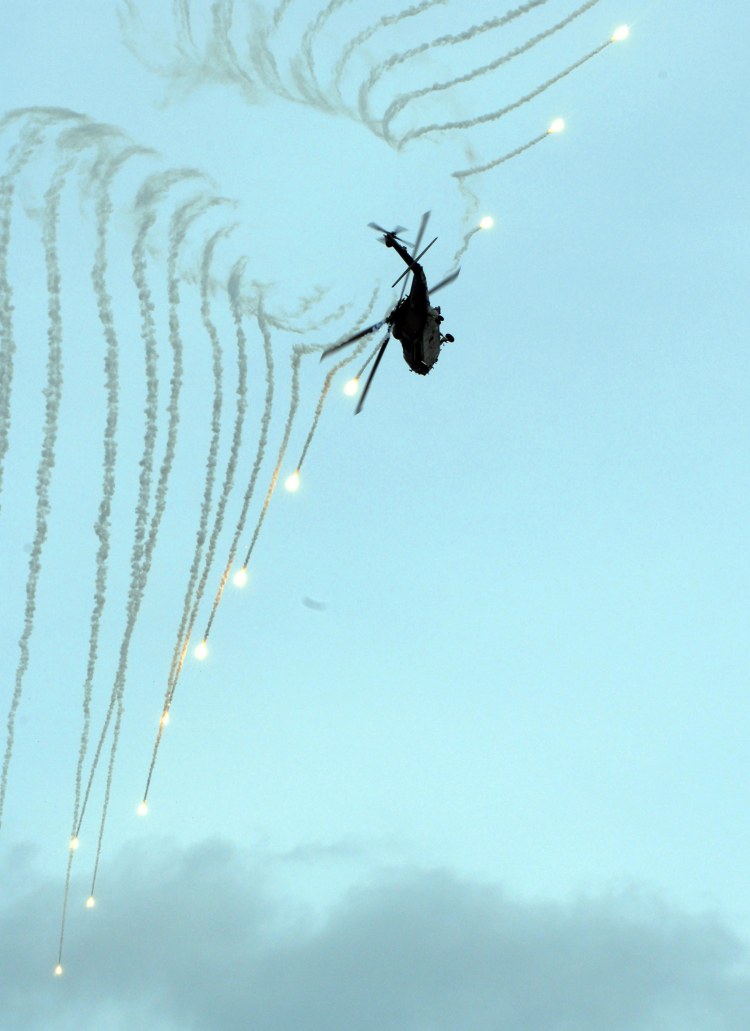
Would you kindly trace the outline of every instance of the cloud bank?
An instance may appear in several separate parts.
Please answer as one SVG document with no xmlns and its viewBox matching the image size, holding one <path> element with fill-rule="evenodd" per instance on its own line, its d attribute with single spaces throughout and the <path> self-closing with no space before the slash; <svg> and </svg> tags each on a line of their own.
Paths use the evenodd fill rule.
<svg viewBox="0 0 750 1031">
<path fill-rule="evenodd" d="M 95 911 L 82 913 L 69 927 L 64 978 L 52 978 L 60 886 L 33 873 L 27 853 L 13 852 L 0 869 L 0 1027 L 5 1031 L 146 1027 L 153 1031 L 240 1031 L 532 1031 L 746 1031 L 750 1024 L 750 990 L 744 945 L 715 918 L 688 916 L 634 892 L 561 904 L 514 900 L 496 887 L 463 881 L 448 872 L 392 871 L 350 893 L 319 922 L 270 890 L 258 869 L 243 853 L 219 841 L 196 847 L 128 848 L 109 869 L 107 892 Z"/>
</svg>

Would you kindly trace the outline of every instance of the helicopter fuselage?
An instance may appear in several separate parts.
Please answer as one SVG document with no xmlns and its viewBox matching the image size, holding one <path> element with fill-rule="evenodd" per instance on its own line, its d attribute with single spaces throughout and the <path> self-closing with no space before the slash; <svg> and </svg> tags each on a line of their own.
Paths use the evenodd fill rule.
<svg viewBox="0 0 750 1031">
<path fill-rule="evenodd" d="M 426 278 L 422 267 L 408 252 L 395 237 L 389 234 L 385 239 L 386 246 L 393 247 L 402 258 L 413 274 L 412 282 L 409 292 L 399 303 L 386 319 L 394 337 L 401 343 L 404 359 L 412 371 L 425 376 L 436 363 L 444 338 L 439 328 L 443 320 L 439 307 L 433 307 L 430 303 Z"/>
<path fill-rule="evenodd" d="M 423 214 L 413 248 L 413 255 L 409 253 L 397 234 L 403 227 L 387 230 L 372 221 L 368 226 L 383 234 L 381 240 L 387 246 L 395 249 L 407 267 L 400 277 L 393 283 L 394 287 L 411 272 L 412 280 L 409 292 L 405 293 L 406 282 L 402 287 L 401 296 L 396 305 L 385 318 L 322 350 L 321 360 L 387 326 L 387 333 L 372 352 L 354 381 L 355 386 L 366 367 L 372 362 L 371 367 L 355 410 L 355 415 L 361 411 L 373 380 L 391 337 L 395 337 L 401 344 L 404 358 L 411 371 L 423 376 L 431 371 L 438 359 L 443 343 L 453 341 L 454 337 L 440 330 L 443 319 L 440 307 L 431 305 L 427 282 L 420 260 L 436 241 L 436 236 L 420 253 L 419 249 L 430 214 L 429 210 Z M 459 273 L 458 267 L 431 288 L 434 294 L 455 280 Z"/>
</svg>

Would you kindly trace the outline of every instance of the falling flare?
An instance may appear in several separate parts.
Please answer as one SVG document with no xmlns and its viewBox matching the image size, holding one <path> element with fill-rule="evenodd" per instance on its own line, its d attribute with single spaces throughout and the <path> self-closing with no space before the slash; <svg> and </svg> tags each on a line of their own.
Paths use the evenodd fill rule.
<svg viewBox="0 0 750 1031">
<path fill-rule="evenodd" d="M 343 388 L 346 396 L 354 396 L 357 394 L 359 387 L 359 377 L 354 377 L 347 381 Z"/>
<path fill-rule="evenodd" d="M 491 229 L 494 225 L 494 220 L 492 216 L 488 215 L 482 218 L 479 223 L 479 228 L 483 230 L 487 230 Z"/>
<path fill-rule="evenodd" d="M 93 909 L 95 906 L 95 899 L 93 895 L 90 895 L 87 899 L 85 904 L 87 909 Z"/>
<path fill-rule="evenodd" d="M 295 492 L 298 490 L 300 482 L 299 472 L 295 471 L 286 479 L 285 484 L 286 490 L 290 492 Z"/>
<path fill-rule="evenodd" d="M 246 586 L 248 579 L 247 569 L 242 567 L 233 574 L 233 584 L 239 588 Z"/>
<path fill-rule="evenodd" d="M 623 41 L 629 37 L 630 30 L 628 25 L 621 25 L 615 30 L 610 38 L 612 42 L 618 42 Z"/>
<path fill-rule="evenodd" d="M 138 806 L 136 811 L 138 816 L 144 816 L 148 814 L 148 805 L 145 799 Z"/>
<path fill-rule="evenodd" d="M 558 117 L 553 120 L 549 127 L 547 131 L 548 134 L 555 134 L 559 133 L 563 131 L 565 127 L 565 121 L 562 117 Z"/>
<path fill-rule="evenodd" d="M 169 724 L 170 720 L 170 716 L 168 711 L 165 711 L 162 716 L 160 720 L 160 725 L 163 727 Z"/>
<path fill-rule="evenodd" d="M 71 852 L 76 851 L 79 847 L 80 842 L 78 836 L 73 836 L 70 841 L 70 848 Z"/>
<path fill-rule="evenodd" d="M 206 640 L 204 639 L 198 644 L 194 650 L 194 655 L 197 660 L 201 661 L 205 659 L 208 653 L 208 650 Z"/>
<path fill-rule="evenodd" d="M 57 978 L 58 977 L 62 976 L 63 972 L 63 968 L 61 964 L 59 963 L 55 966 L 54 970 L 54 974 Z"/>
</svg>

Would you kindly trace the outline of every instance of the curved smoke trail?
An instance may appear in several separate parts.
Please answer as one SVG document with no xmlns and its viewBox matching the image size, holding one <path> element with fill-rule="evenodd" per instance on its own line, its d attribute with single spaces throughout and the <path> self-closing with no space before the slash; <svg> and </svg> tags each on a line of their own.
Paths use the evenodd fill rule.
<svg viewBox="0 0 750 1031">
<path fill-rule="evenodd" d="M 611 46 L 614 41 L 610 38 L 564 69 L 523 96 L 497 110 L 467 119 L 441 123 L 434 123 L 411 130 L 403 135 L 398 142 L 399 149 L 410 141 L 431 133 L 468 129 L 495 121 L 535 99 L 558 82 Z M 528 148 L 524 147 L 511 154 L 507 155 L 503 161 Z M 494 167 L 491 163 L 488 167 Z"/>
<path fill-rule="evenodd" d="M 204 641 L 208 640 L 218 607 L 231 569 L 235 558 L 240 539 L 244 529 L 250 504 L 253 498 L 261 466 L 265 455 L 273 407 L 274 391 L 274 363 L 271 336 L 266 317 L 261 293 L 257 301 L 256 318 L 263 340 L 266 376 L 266 390 L 258 445 L 252 470 L 244 496 L 241 511 L 230 546 L 228 555 L 203 636 Z M 241 314 L 239 286 L 244 264 L 235 266 L 237 290 L 235 295 L 229 294 L 233 299 L 233 312 L 238 331 L 241 327 Z"/>
<path fill-rule="evenodd" d="M 236 415 L 228 462 L 220 495 L 211 535 L 204 559 L 202 573 L 196 586 L 195 581 L 200 563 L 201 551 L 196 549 L 191 575 L 191 592 L 186 597 L 183 619 L 178 636 L 164 700 L 163 712 L 154 746 L 143 797 L 146 803 L 167 714 L 171 706 L 202 596 L 204 592 L 234 481 L 239 457 L 247 408 L 247 353 L 246 338 L 237 301 L 238 284 L 247 259 L 241 258 L 233 267 L 227 287 L 236 329 L 238 374 Z M 209 316 L 208 301 L 208 266 L 204 259 L 202 282 L 203 305 L 202 310 L 204 324 L 215 343 L 214 347 L 218 346 L 218 334 Z M 202 525 L 202 535 L 205 539 L 209 511 L 205 510 L 205 521 Z"/>
<path fill-rule="evenodd" d="M 84 117 L 76 112 L 61 108 L 30 108 L 11 111 L 0 119 L 0 136 L 7 126 L 21 119 L 32 119 L 22 126 L 19 141 L 10 151 L 11 162 L 7 172 L 0 179 L 0 502 L 1 506 L 4 471 L 4 464 L 9 445 L 12 388 L 14 373 L 15 342 L 13 316 L 13 291 L 8 275 L 8 262 L 11 234 L 12 211 L 16 181 L 43 141 L 45 128 L 56 121 L 78 119 Z"/>
<path fill-rule="evenodd" d="M 442 123 L 418 123 L 400 134 L 393 129 L 396 118 L 419 98 L 446 93 L 501 68 L 564 29 L 594 7 L 600 0 L 585 0 L 564 17 L 491 62 L 461 72 L 451 78 L 392 95 L 381 115 L 372 109 L 372 95 L 394 71 L 408 67 L 412 80 L 419 71 L 419 58 L 437 48 L 454 48 L 544 7 L 550 0 L 531 0 L 465 28 L 450 32 L 371 61 L 364 79 L 353 90 L 354 101 L 344 95 L 344 73 L 356 51 L 387 28 L 447 4 L 450 0 L 422 0 L 390 13 L 383 14 L 348 38 L 340 39 L 330 21 L 350 0 L 330 0 L 302 30 L 284 70 L 279 69 L 273 36 L 291 5 L 291 0 L 283 0 L 270 15 L 248 0 L 241 4 L 246 23 L 240 31 L 236 17 L 240 0 L 213 0 L 209 27 L 204 27 L 203 42 L 196 46 L 190 13 L 194 9 L 189 0 L 181 0 L 173 6 L 177 35 L 172 63 L 156 71 L 175 82 L 188 82 L 195 86 L 211 82 L 236 86 L 251 103 L 257 103 L 263 90 L 291 101 L 355 119 L 397 151 L 425 135 L 441 133 L 466 133 L 525 105 L 605 49 L 606 44 L 588 53 L 523 96 L 511 99 L 500 109 Z M 473 166 L 448 173 L 459 183 L 470 175 L 477 175 L 524 153 L 544 137 L 538 136 L 491 160 L 473 162 Z M 123 24 L 136 28 L 139 23 L 137 0 L 125 0 L 127 9 Z M 318 53 L 324 40 L 330 58 L 329 82 L 319 67 Z M 150 40 L 144 28 L 141 43 L 131 40 L 134 53 L 148 64 L 142 52 Z M 473 233 L 464 237 L 464 250 Z"/>
<path fill-rule="evenodd" d="M 263 506 L 248 549 L 243 562 L 243 569 L 247 568 L 267 513 L 285 455 L 299 403 L 299 370 L 301 361 L 304 356 L 321 350 L 320 346 L 308 345 L 297 345 L 292 349 L 291 364 L 291 379 L 290 404 L 282 440 L 274 469 Z M 259 325 L 261 322 L 260 311 L 258 315 Z"/>
<path fill-rule="evenodd" d="M 397 67 L 437 47 L 451 46 L 470 41 L 482 34 L 503 26 L 545 4 L 549 0 L 528 0 L 528 2 L 501 15 L 490 19 L 457 33 L 446 34 L 430 41 L 394 54 L 374 67 L 358 92 L 358 108 L 361 119 L 372 131 L 386 138 L 382 121 L 374 119 L 370 110 L 369 103 L 371 93 L 385 75 Z"/>
<path fill-rule="evenodd" d="M 349 364 L 362 353 L 368 342 L 368 338 L 364 337 L 352 350 L 350 354 L 340 360 L 332 366 L 327 375 L 320 393 L 309 431 L 304 443 L 296 468 L 297 472 L 301 470 L 319 423 L 323 408 L 333 380 L 338 372 Z M 355 333 L 359 330 L 371 314 L 379 291 L 377 287 L 373 292 L 369 304 L 353 329 Z M 361 370 L 354 379 L 359 380 L 363 370 Z M 371 355 L 364 367 L 365 369 L 371 359 Z"/>
<path fill-rule="evenodd" d="M 173 369 L 169 396 L 167 439 L 155 495 L 154 510 L 140 565 L 138 590 L 130 613 L 116 678 L 116 713 L 112 736 L 90 894 L 94 895 L 101 855 L 124 711 L 123 701 L 130 642 L 144 594 L 159 530 L 166 505 L 167 492 L 176 450 L 178 429 L 180 420 L 179 403 L 184 371 L 184 347 L 181 335 L 178 312 L 179 296 L 178 256 L 190 226 L 211 208 L 227 202 L 223 199 L 199 195 L 182 204 L 173 214 L 170 221 L 167 267 L 167 281 L 169 308 L 169 340 L 173 355 Z M 171 186 L 177 174 L 166 173 L 165 179 Z M 194 177 L 194 170 L 189 170 L 181 179 Z"/>
<path fill-rule="evenodd" d="M 23 629 L 19 643 L 19 658 L 12 697 L 6 725 L 7 730 L 6 745 L 0 778 L 0 827 L 2 822 L 9 770 L 14 744 L 16 718 L 22 695 L 25 676 L 29 663 L 29 644 L 33 630 L 42 555 L 47 536 L 50 510 L 50 487 L 54 466 L 63 380 L 62 349 L 63 332 L 61 306 L 61 285 L 57 238 L 60 199 L 67 177 L 75 161 L 75 156 L 71 156 L 57 169 L 46 193 L 43 221 L 43 238 L 47 279 L 48 309 L 48 342 L 47 379 L 45 389 L 45 414 L 42 447 L 36 475 L 36 526 L 30 554 Z"/>
<path fill-rule="evenodd" d="M 326 24 L 337 10 L 351 2 L 351 0 L 329 0 L 329 2 L 308 25 L 301 38 L 299 52 L 292 61 L 292 76 L 304 100 L 319 108 L 330 109 L 330 102 L 327 101 L 318 81 L 315 65 L 314 44 Z"/>
<path fill-rule="evenodd" d="M 167 481 L 170 469 L 168 447 L 162 464 L 161 493 L 157 487 L 157 500 L 150 530 L 147 537 L 149 501 L 158 429 L 158 350 L 153 299 L 147 276 L 146 245 L 148 235 L 156 220 L 158 206 L 166 197 L 170 189 L 186 180 L 202 176 L 195 169 L 172 169 L 149 176 L 139 190 L 135 203 L 140 218 L 135 242 L 132 249 L 133 280 L 138 294 L 141 317 L 141 335 L 145 351 L 146 390 L 144 444 L 141 457 L 138 496 L 136 504 L 134 538 L 131 553 L 131 572 L 126 611 L 126 625 L 121 643 L 118 664 L 107 710 L 88 776 L 76 836 L 79 835 L 107 733 L 124 687 L 131 639 L 134 632 L 142 601 L 159 523 L 156 517 L 159 510 L 160 497 L 165 498 Z M 172 425 L 176 425 L 177 417 L 170 411 Z M 176 393 L 173 384 L 172 401 Z"/>
<path fill-rule="evenodd" d="M 334 89 L 337 97 L 343 102 L 343 98 L 341 94 L 341 84 L 345 67 L 355 52 L 380 30 L 391 26 L 407 18 L 416 16 L 436 6 L 443 6 L 451 0 L 422 0 L 422 2 L 396 14 L 383 15 L 380 19 L 363 30 L 350 40 L 340 55 L 334 69 Z"/>
<path fill-rule="evenodd" d="M 496 59 L 469 72 L 426 87 L 408 92 L 393 100 L 382 116 L 382 127 L 384 135 L 391 142 L 394 138 L 389 128 L 397 115 L 409 104 L 423 97 L 451 89 L 458 85 L 467 83 L 495 71 L 512 60 L 528 52 L 541 43 L 549 39 L 598 4 L 601 0 L 587 0 L 570 14 L 547 29 L 535 35 L 522 44 L 508 51 Z"/>
<path fill-rule="evenodd" d="M 214 390 L 209 450 L 206 465 L 206 478 L 195 547 L 164 701 L 164 715 L 168 712 L 171 702 L 173 685 L 182 663 L 192 630 L 195 610 L 201 594 L 201 583 L 196 581 L 206 539 L 214 486 L 217 471 L 223 401 L 223 354 L 218 331 L 211 317 L 209 288 L 211 264 L 217 243 L 236 227 L 219 229 L 210 239 L 204 250 L 201 268 L 201 318 L 211 345 Z M 204 565 L 210 565 L 216 541 L 223 522 L 223 514 L 233 483 L 234 470 L 240 445 L 246 407 L 247 366 L 244 335 L 238 341 L 238 409 L 229 463 L 209 545 L 206 552 Z"/>
<path fill-rule="evenodd" d="M 93 681 L 98 657 L 101 622 L 106 600 L 110 547 L 111 511 L 115 490 L 115 473 L 117 454 L 117 431 L 119 415 L 119 344 L 114 319 L 112 299 L 107 286 L 107 235 L 113 208 L 110 192 L 114 177 L 127 161 L 136 156 L 149 156 L 153 153 L 146 148 L 133 145 L 124 148 L 115 157 L 109 156 L 93 169 L 92 179 L 96 180 L 96 249 L 91 275 L 99 319 L 106 346 L 104 362 L 106 398 L 106 416 L 103 446 L 104 455 L 101 498 L 94 530 L 99 543 L 96 555 L 94 599 L 90 622 L 88 657 L 82 700 L 83 718 L 76 772 L 70 846 L 77 842 L 83 774 L 90 732 Z M 62 956 L 73 859 L 75 855 L 75 847 L 69 847 L 64 887 L 58 955 L 58 963 L 62 962 Z"/>
<path fill-rule="evenodd" d="M 204 560 L 202 573 L 196 587 L 194 583 L 200 561 L 201 548 L 197 546 L 191 571 L 190 592 L 186 596 L 182 622 L 178 634 L 164 700 L 163 709 L 154 745 L 142 801 L 147 802 L 150 787 L 168 713 L 172 703 L 199 607 L 213 561 L 227 506 L 234 483 L 241 445 L 247 408 L 247 349 L 241 309 L 241 282 L 247 258 L 240 258 L 233 267 L 226 286 L 236 331 L 238 375 L 236 416 L 228 461 L 211 536 Z M 208 294 L 210 255 L 204 254 L 202 273 L 202 313 L 205 326 L 214 343 L 214 356 L 218 345 L 218 333 L 210 318 Z M 205 509 L 205 522 L 201 524 L 204 537 L 209 513 Z M 211 240 L 217 243 L 222 230 Z M 219 424 L 216 420 L 214 424 L 218 431 Z M 202 536 L 199 530 L 199 544 Z M 220 392 L 220 379 L 217 386 Z"/>
</svg>

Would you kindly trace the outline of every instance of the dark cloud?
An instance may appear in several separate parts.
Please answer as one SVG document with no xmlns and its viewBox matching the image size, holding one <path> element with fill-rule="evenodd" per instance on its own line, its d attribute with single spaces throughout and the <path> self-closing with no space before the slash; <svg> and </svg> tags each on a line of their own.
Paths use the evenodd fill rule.
<svg viewBox="0 0 750 1031">
<path fill-rule="evenodd" d="M 153 1031 L 437 1031 L 744 1031 L 750 1026 L 750 982 L 740 968 L 747 958 L 742 944 L 714 918 L 686 916 L 636 892 L 566 904 L 514 901 L 497 888 L 464 882 L 446 872 L 392 871 L 370 885 L 351 892 L 323 921 L 315 921 L 289 902 L 275 898 L 258 868 L 226 843 L 212 842 L 186 850 L 168 846 L 132 847 L 108 864 L 102 899 L 95 912 L 79 912 L 80 892 L 76 892 L 66 944 L 66 975 L 53 979 L 60 890 L 34 873 L 28 852 L 11 853 L 0 874 L 5 891 L 0 902 L 0 1025 L 3 1031 L 146 1027 Z"/>
</svg>

